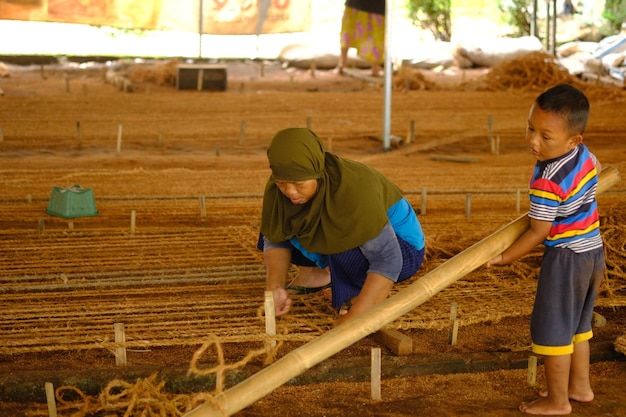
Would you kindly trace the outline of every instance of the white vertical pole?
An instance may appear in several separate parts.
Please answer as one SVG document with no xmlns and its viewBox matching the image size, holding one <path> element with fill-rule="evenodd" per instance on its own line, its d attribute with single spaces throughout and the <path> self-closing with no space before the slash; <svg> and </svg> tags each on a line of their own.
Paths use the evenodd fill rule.
<svg viewBox="0 0 626 417">
<path fill-rule="evenodd" d="M 384 64 L 384 111 L 383 134 L 383 149 L 386 151 L 391 149 L 390 144 L 391 105 L 392 66 L 390 48 L 391 42 L 392 8 L 391 4 L 392 0 L 386 0 L 385 19 Z"/>
<path fill-rule="evenodd" d="M 202 45 L 203 23 L 203 1 L 205 0 L 199 0 L 199 24 L 198 28 L 199 40 L 199 45 L 198 58 L 201 59 L 202 57 Z"/>
<path fill-rule="evenodd" d="M 550 52 L 552 55 L 556 56 L 556 44 L 557 22 L 557 1 L 553 0 L 552 4 L 553 8 L 552 22 L 552 26 L 551 28 L 552 32 L 550 37 L 551 37 Z"/>
</svg>

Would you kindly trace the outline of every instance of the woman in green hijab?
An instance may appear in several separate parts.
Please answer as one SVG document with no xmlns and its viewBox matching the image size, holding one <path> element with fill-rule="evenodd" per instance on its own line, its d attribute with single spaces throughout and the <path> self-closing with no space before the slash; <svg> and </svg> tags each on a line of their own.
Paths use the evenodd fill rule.
<svg viewBox="0 0 626 417">
<path fill-rule="evenodd" d="M 376 170 L 355 161 L 348 160 L 324 151 L 322 143 L 312 131 L 302 128 L 290 128 L 278 132 L 270 144 L 267 154 L 272 174 L 267 182 L 264 194 L 259 248 L 263 250 L 266 269 L 267 290 L 273 291 L 277 317 L 289 312 L 291 301 L 287 290 L 292 288 L 301 293 L 310 293 L 330 285 L 332 292 L 332 306 L 340 311 L 335 326 L 364 311 L 387 298 L 395 282 L 405 281 L 416 273 L 423 261 L 425 240 L 416 214 L 397 186 Z M 300 266 L 300 273 L 288 287 L 286 281 L 291 263 Z"/>
</svg>

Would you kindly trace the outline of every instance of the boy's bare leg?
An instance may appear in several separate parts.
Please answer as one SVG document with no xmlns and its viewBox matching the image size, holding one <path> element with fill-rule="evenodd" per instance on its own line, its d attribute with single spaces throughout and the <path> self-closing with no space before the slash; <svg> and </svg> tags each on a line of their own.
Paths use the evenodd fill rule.
<svg viewBox="0 0 626 417">
<path fill-rule="evenodd" d="M 589 373 L 590 349 L 589 340 L 574 345 L 574 352 L 572 355 L 572 359 L 569 383 L 569 398 L 579 402 L 591 402 L 594 398 L 594 394 L 591 387 Z"/>
<path fill-rule="evenodd" d="M 547 396 L 539 398 L 530 402 L 524 402 L 519 406 L 519 410 L 525 413 L 536 415 L 563 415 L 570 414 L 572 410 L 569 400 L 568 391 L 570 375 L 570 370 L 572 359 L 572 355 L 563 355 L 559 356 L 546 356 L 544 359 L 544 367 L 547 385 Z"/>
<path fill-rule="evenodd" d="M 330 282 L 330 273 L 328 269 L 321 269 L 317 267 L 310 267 L 300 266 L 298 274 L 294 279 L 289 285 L 296 286 L 300 286 L 308 288 L 313 288 L 320 287 L 326 285 Z"/>
<path fill-rule="evenodd" d="M 589 341 L 587 340 L 574 345 L 574 351 L 572 358 L 568 390 L 570 399 L 579 402 L 591 402 L 594 398 L 594 394 L 590 384 L 589 373 L 589 368 L 590 348 Z M 546 397 L 548 393 L 545 389 L 539 392 L 540 397 Z"/>
</svg>

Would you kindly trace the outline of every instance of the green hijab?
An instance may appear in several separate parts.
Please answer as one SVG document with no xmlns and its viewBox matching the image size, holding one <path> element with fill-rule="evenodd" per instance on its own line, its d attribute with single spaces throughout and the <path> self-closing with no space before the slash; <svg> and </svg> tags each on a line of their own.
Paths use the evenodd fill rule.
<svg viewBox="0 0 626 417">
<path fill-rule="evenodd" d="M 388 221 L 387 210 L 402 198 L 402 194 L 399 188 L 379 172 L 363 164 L 342 158 L 324 151 L 321 141 L 312 131 L 304 128 L 290 128 L 278 132 L 270 143 L 267 154 L 272 174 L 266 184 L 263 202 L 261 232 L 271 242 L 281 242 L 295 237 L 307 251 L 322 254 L 334 254 L 354 248 L 377 236 Z M 315 178 L 318 182 L 318 191 L 310 201 L 302 205 L 293 204 L 275 185 L 275 180 L 290 181 L 301 181 Z"/>
</svg>

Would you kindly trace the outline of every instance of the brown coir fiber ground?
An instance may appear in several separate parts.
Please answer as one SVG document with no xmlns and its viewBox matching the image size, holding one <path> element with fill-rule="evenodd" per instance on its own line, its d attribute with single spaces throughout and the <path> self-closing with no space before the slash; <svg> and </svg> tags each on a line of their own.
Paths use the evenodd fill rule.
<svg viewBox="0 0 626 417">
<path fill-rule="evenodd" d="M 415 82 L 393 81 L 392 133 L 406 141 L 414 123 L 415 141 L 384 152 L 378 139 L 382 128 L 383 91 L 380 84 L 328 72 L 285 69 L 273 63 L 229 62 L 227 92 L 178 91 L 149 77 L 134 80 L 133 93 L 125 93 L 105 82 L 101 69 L 15 68 L 10 78 L 0 80 L 4 96 L 0 98 L 0 184 L 1 330 L 0 354 L 6 415 L 46 412 L 46 405 L 10 396 L 6 387 L 21 375 L 40 387 L 57 370 L 97 375 L 102 369 L 117 369 L 122 380 L 133 386 L 137 378 L 115 367 L 113 323 L 125 322 L 130 370 L 139 365 L 153 371 L 188 366 L 194 352 L 214 333 L 222 340 L 227 363 L 235 363 L 262 345 L 263 270 L 260 255 L 254 247 L 258 230 L 260 198 L 266 176 L 265 146 L 278 129 L 309 124 L 335 153 L 373 165 L 399 184 L 417 209 L 422 209 L 422 188 L 427 189 L 427 211 L 419 215 L 428 239 L 428 258 L 419 277 L 528 210 L 524 192 L 532 164 L 523 137 L 528 108 L 545 83 L 533 87 L 533 79 L 559 83 L 551 63 L 527 57 L 524 75 L 508 72 L 509 82 L 502 84 L 503 69 L 458 71 L 455 76 L 405 72 Z M 321 383 L 283 386 L 244 410 L 239 415 L 350 416 L 513 415 L 520 400 L 532 398 L 536 389 L 526 387 L 526 370 L 501 370 L 471 374 L 443 375 L 389 375 L 383 379 L 382 401 L 371 401 L 368 383 L 340 377 Z M 529 354 L 528 320 L 540 254 L 539 249 L 508 268 L 475 271 L 392 325 L 413 338 L 413 355 L 456 354 L 499 353 L 526 358 Z M 607 274 L 598 306 L 608 325 L 594 329 L 596 350 L 608 349 L 626 330 L 624 259 L 624 181 L 599 197 L 607 250 Z M 626 101 L 621 89 L 574 81 L 591 97 L 592 113 L 585 141 L 605 165 L 626 173 Z M 278 323 L 287 333 L 278 357 L 325 332 L 334 316 L 322 294 L 298 299 L 293 314 Z M 600 361 L 591 368 L 597 399 L 591 404 L 574 404 L 575 416 L 626 415 L 623 386 L 625 362 Z M 70 221 L 44 213 L 52 187 L 76 185 L 94 189 L 99 215 Z M 368 358 L 375 341 L 367 338 L 334 356 L 339 360 Z M 459 304 L 459 341 L 455 347 L 447 343 L 450 302 Z M 262 369 L 263 357 L 251 359 L 242 369 Z M 488 136 L 500 138 L 499 152 L 494 154 Z M 116 148 L 120 125 L 124 135 L 119 153 Z M 105 415 L 123 415 L 129 409 L 121 407 Z M 136 213 L 136 230 L 130 231 L 131 212 Z M 200 213 L 200 198 L 205 197 L 206 215 Z M 86 407 L 83 413 L 102 413 Z M 394 356 L 383 346 L 383 356 Z"/>
</svg>

